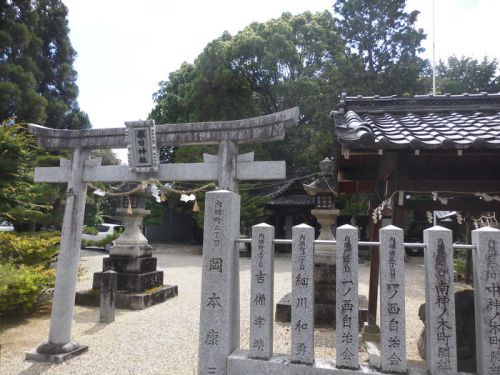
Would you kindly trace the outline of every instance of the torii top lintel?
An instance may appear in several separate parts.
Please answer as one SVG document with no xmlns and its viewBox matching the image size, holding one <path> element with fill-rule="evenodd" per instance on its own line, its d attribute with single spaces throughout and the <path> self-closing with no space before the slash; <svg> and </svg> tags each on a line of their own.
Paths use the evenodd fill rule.
<svg viewBox="0 0 500 375">
<path fill-rule="evenodd" d="M 231 121 L 206 122 L 156 125 L 157 146 L 170 146 L 204 144 L 216 144 L 224 140 L 230 140 L 240 143 L 259 143 L 283 140 L 285 132 L 285 126 L 297 124 L 299 114 L 299 108 L 295 107 L 284 111 L 258 117 Z M 39 146 L 50 149 L 71 149 L 79 147 L 90 149 L 127 148 L 125 128 L 113 128 L 78 130 L 65 130 L 49 128 L 29 123 L 29 132 L 37 137 Z"/>
</svg>

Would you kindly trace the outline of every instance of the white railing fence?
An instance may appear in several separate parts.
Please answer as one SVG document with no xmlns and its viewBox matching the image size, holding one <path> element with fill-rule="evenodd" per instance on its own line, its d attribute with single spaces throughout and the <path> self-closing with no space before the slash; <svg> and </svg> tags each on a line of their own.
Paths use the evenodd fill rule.
<svg viewBox="0 0 500 375">
<path fill-rule="evenodd" d="M 304 224 L 293 227 L 292 240 L 278 240 L 274 238 L 274 227 L 264 224 L 255 225 L 252 230 L 250 342 L 248 351 L 241 350 L 239 343 L 239 255 L 237 249 L 239 238 L 239 195 L 228 191 L 215 191 L 206 194 L 201 303 L 198 374 L 239 374 L 302 374 L 427 373 L 423 370 L 408 369 L 406 361 L 404 246 L 424 247 L 426 306 L 427 371 L 431 374 L 457 374 L 457 355 L 453 269 L 453 247 L 472 248 L 474 255 L 474 272 L 477 374 L 500 374 L 500 257 L 499 252 L 500 230 L 487 227 L 473 231 L 473 245 L 453 246 L 451 230 L 436 226 L 424 231 L 424 244 L 405 244 L 402 229 L 389 225 L 380 230 L 380 242 L 358 242 L 358 229 L 347 224 L 336 229 L 336 247 L 336 358 L 321 359 L 314 356 L 314 245 L 314 229 Z M 358 249 L 360 245 L 380 246 L 380 295 L 381 351 L 379 369 L 358 362 Z M 273 282 L 274 244 L 292 242 L 291 352 L 287 354 L 273 354 Z"/>
</svg>

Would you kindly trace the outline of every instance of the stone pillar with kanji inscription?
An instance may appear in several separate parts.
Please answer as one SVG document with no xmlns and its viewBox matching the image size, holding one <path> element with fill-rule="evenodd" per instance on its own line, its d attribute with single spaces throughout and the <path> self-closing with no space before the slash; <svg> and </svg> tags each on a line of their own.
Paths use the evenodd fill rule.
<svg viewBox="0 0 500 375">
<path fill-rule="evenodd" d="M 453 263 L 452 230 L 438 226 L 424 230 L 424 242 L 426 246 L 424 250 L 426 297 L 425 309 L 426 325 L 426 358 L 429 370 L 432 375 L 439 374 L 457 374 L 457 355 L 455 309 L 455 296 L 453 278 Z"/>
<path fill-rule="evenodd" d="M 200 312 L 198 374 L 226 375 L 226 360 L 229 354 L 239 347 L 239 258 L 236 241 L 239 236 L 240 212 L 240 196 L 225 189 L 207 193 L 205 200 L 202 282 Z"/>
<path fill-rule="evenodd" d="M 359 367 L 358 358 L 358 247 L 358 229 L 350 225 L 344 225 L 337 228 L 336 277 L 336 365 L 339 368 L 357 369 Z"/>
<path fill-rule="evenodd" d="M 387 372 L 406 373 L 405 302 L 405 271 L 403 237 L 403 230 L 394 226 L 389 225 L 379 231 L 380 245 L 380 304 L 381 348 L 381 370 Z"/>
<path fill-rule="evenodd" d="M 251 277 L 250 336 L 249 352 L 249 356 L 253 358 L 267 359 L 271 358 L 273 350 L 273 316 L 274 252 L 274 227 L 263 223 L 252 226 L 252 254 Z"/>
<path fill-rule="evenodd" d="M 314 363 L 314 269 L 314 228 L 305 224 L 292 227 L 292 290 L 291 319 L 291 361 L 294 363 L 301 363 L 311 365 Z"/>
<path fill-rule="evenodd" d="M 500 230 L 489 227 L 483 227 L 483 228 L 472 231 L 472 243 L 476 245 L 476 249 L 473 253 L 475 314 L 476 344 L 477 371 L 479 375 L 492 375 L 500 373 L 500 256 Z"/>
</svg>

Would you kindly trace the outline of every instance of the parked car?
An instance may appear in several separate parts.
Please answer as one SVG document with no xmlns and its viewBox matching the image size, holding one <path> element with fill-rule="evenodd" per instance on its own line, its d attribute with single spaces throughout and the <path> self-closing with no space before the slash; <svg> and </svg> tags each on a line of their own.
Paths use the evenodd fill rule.
<svg viewBox="0 0 500 375">
<path fill-rule="evenodd" d="M 14 227 L 10 222 L 6 221 L 1 221 L 0 224 L 0 231 L 14 231 Z"/>
<path fill-rule="evenodd" d="M 114 234 L 118 233 L 123 232 L 124 228 L 122 225 L 107 223 L 103 223 L 97 227 L 97 234 L 90 234 L 82 233 L 82 240 L 93 241 L 98 242 L 103 240 L 107 237 Z M 114 240 L 110 241 L 112 242 L 105 243 L 102 247 L 105 251 L 109 251 L 114 245 Z"/>
<path fill-rule="evenodd" d="M 405 250 L 407 255 L 410 256 L 424 256 L 424 249 L 421 247 L 406 247 Z M 407 238 L 409 239 L 405 239 L 405 243 L 422 243 L 422 239 L 416 238 Z"/>
</svg>

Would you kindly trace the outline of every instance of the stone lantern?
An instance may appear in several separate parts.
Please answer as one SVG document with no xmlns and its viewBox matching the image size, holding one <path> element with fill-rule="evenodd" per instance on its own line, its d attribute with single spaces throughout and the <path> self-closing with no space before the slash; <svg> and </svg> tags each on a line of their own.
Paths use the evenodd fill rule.
<svg viewBox="0 0 500 375">
<path fill-rule="evenodd" d="M 144 217 L 150 214 L 150 211 L 145 209 L 145 195 L 142 193 L 135 193 L 129 196 L 125 196 L 117 198 L 117 207 L 116 212 L 123 217 L 125 230 L 115 242 L 115 246 L 110 249 L 110 256 L 150 257 L 152 253 L 152 249 L 143 233 L 142 234 L 141 228 Z M 125 184 L 119 187 L 121 191 L 130 191 L 136 186 L 133 184 Z"/>
<path fill-rule="evenodd" d="M 337 183 L 335 167 L 335 160 L 326 158 L 319 163 L 321 176 L 308 185 L 304 184 L 304 188 L 308 194 L 315 196 L 315 208 L 311 210 L 311 214 L 316 218 L 321 227 L 318 240 L 335 240 L 334 236 L 331 229 L 340 211 L 335 208 L 335 197 L 337 193 Z M 335 264 L 335 245 L 327 244 L 315 244 L 316 260 L 321 259 L 331 264 Z"/>
<path fill-rule="evenodd" d="M 178 294 L 178 286 L 163 285 L 163 271 L 157 271 L 157 258 L 152 256 L 152 248 L 140 229 L 144 218 L 151 212 L 145 208 L 145 193 L 137 192 L 130 195 L 122 196 L 117 198 L 117 213 L 123 217 L 125 231 L 118 237 L 110 251 L 110 256 L 103 259 L 103 272 L 94 273 L 92 290 L 76 293 L 76 304 L 93 306 L 98 305 L 101 280 L 106 271 L 116 271 L 117 277 L 116 308 L 137 310 L 144 309 L 152 305 L 160 303 Z M 138 185 L 128 183 L 120 186 L 119 190 L 123 192 L 130 192 Z"/>
<path fill-rule="evenodd" d="M 336 271 L 336 246 L 333 244 L 315 244 L 314 272 L 315 286 L 315 321 L 319 324 L 335 324 Z M 315 208 L 311 210 L 311 214 L 316 218 L 321 227 L 318 240 L 335 240 L 332 229 L 340 210 L 335 208 L 335 199 L 337 192 L 337 183 L 335 165 L 335 160 L 326 158 L 319 163 L 320 171 L 320 176 L 309 185 L 304 184 L 304 188 L 308 194 L 315 196 Z"/>
</svg>

